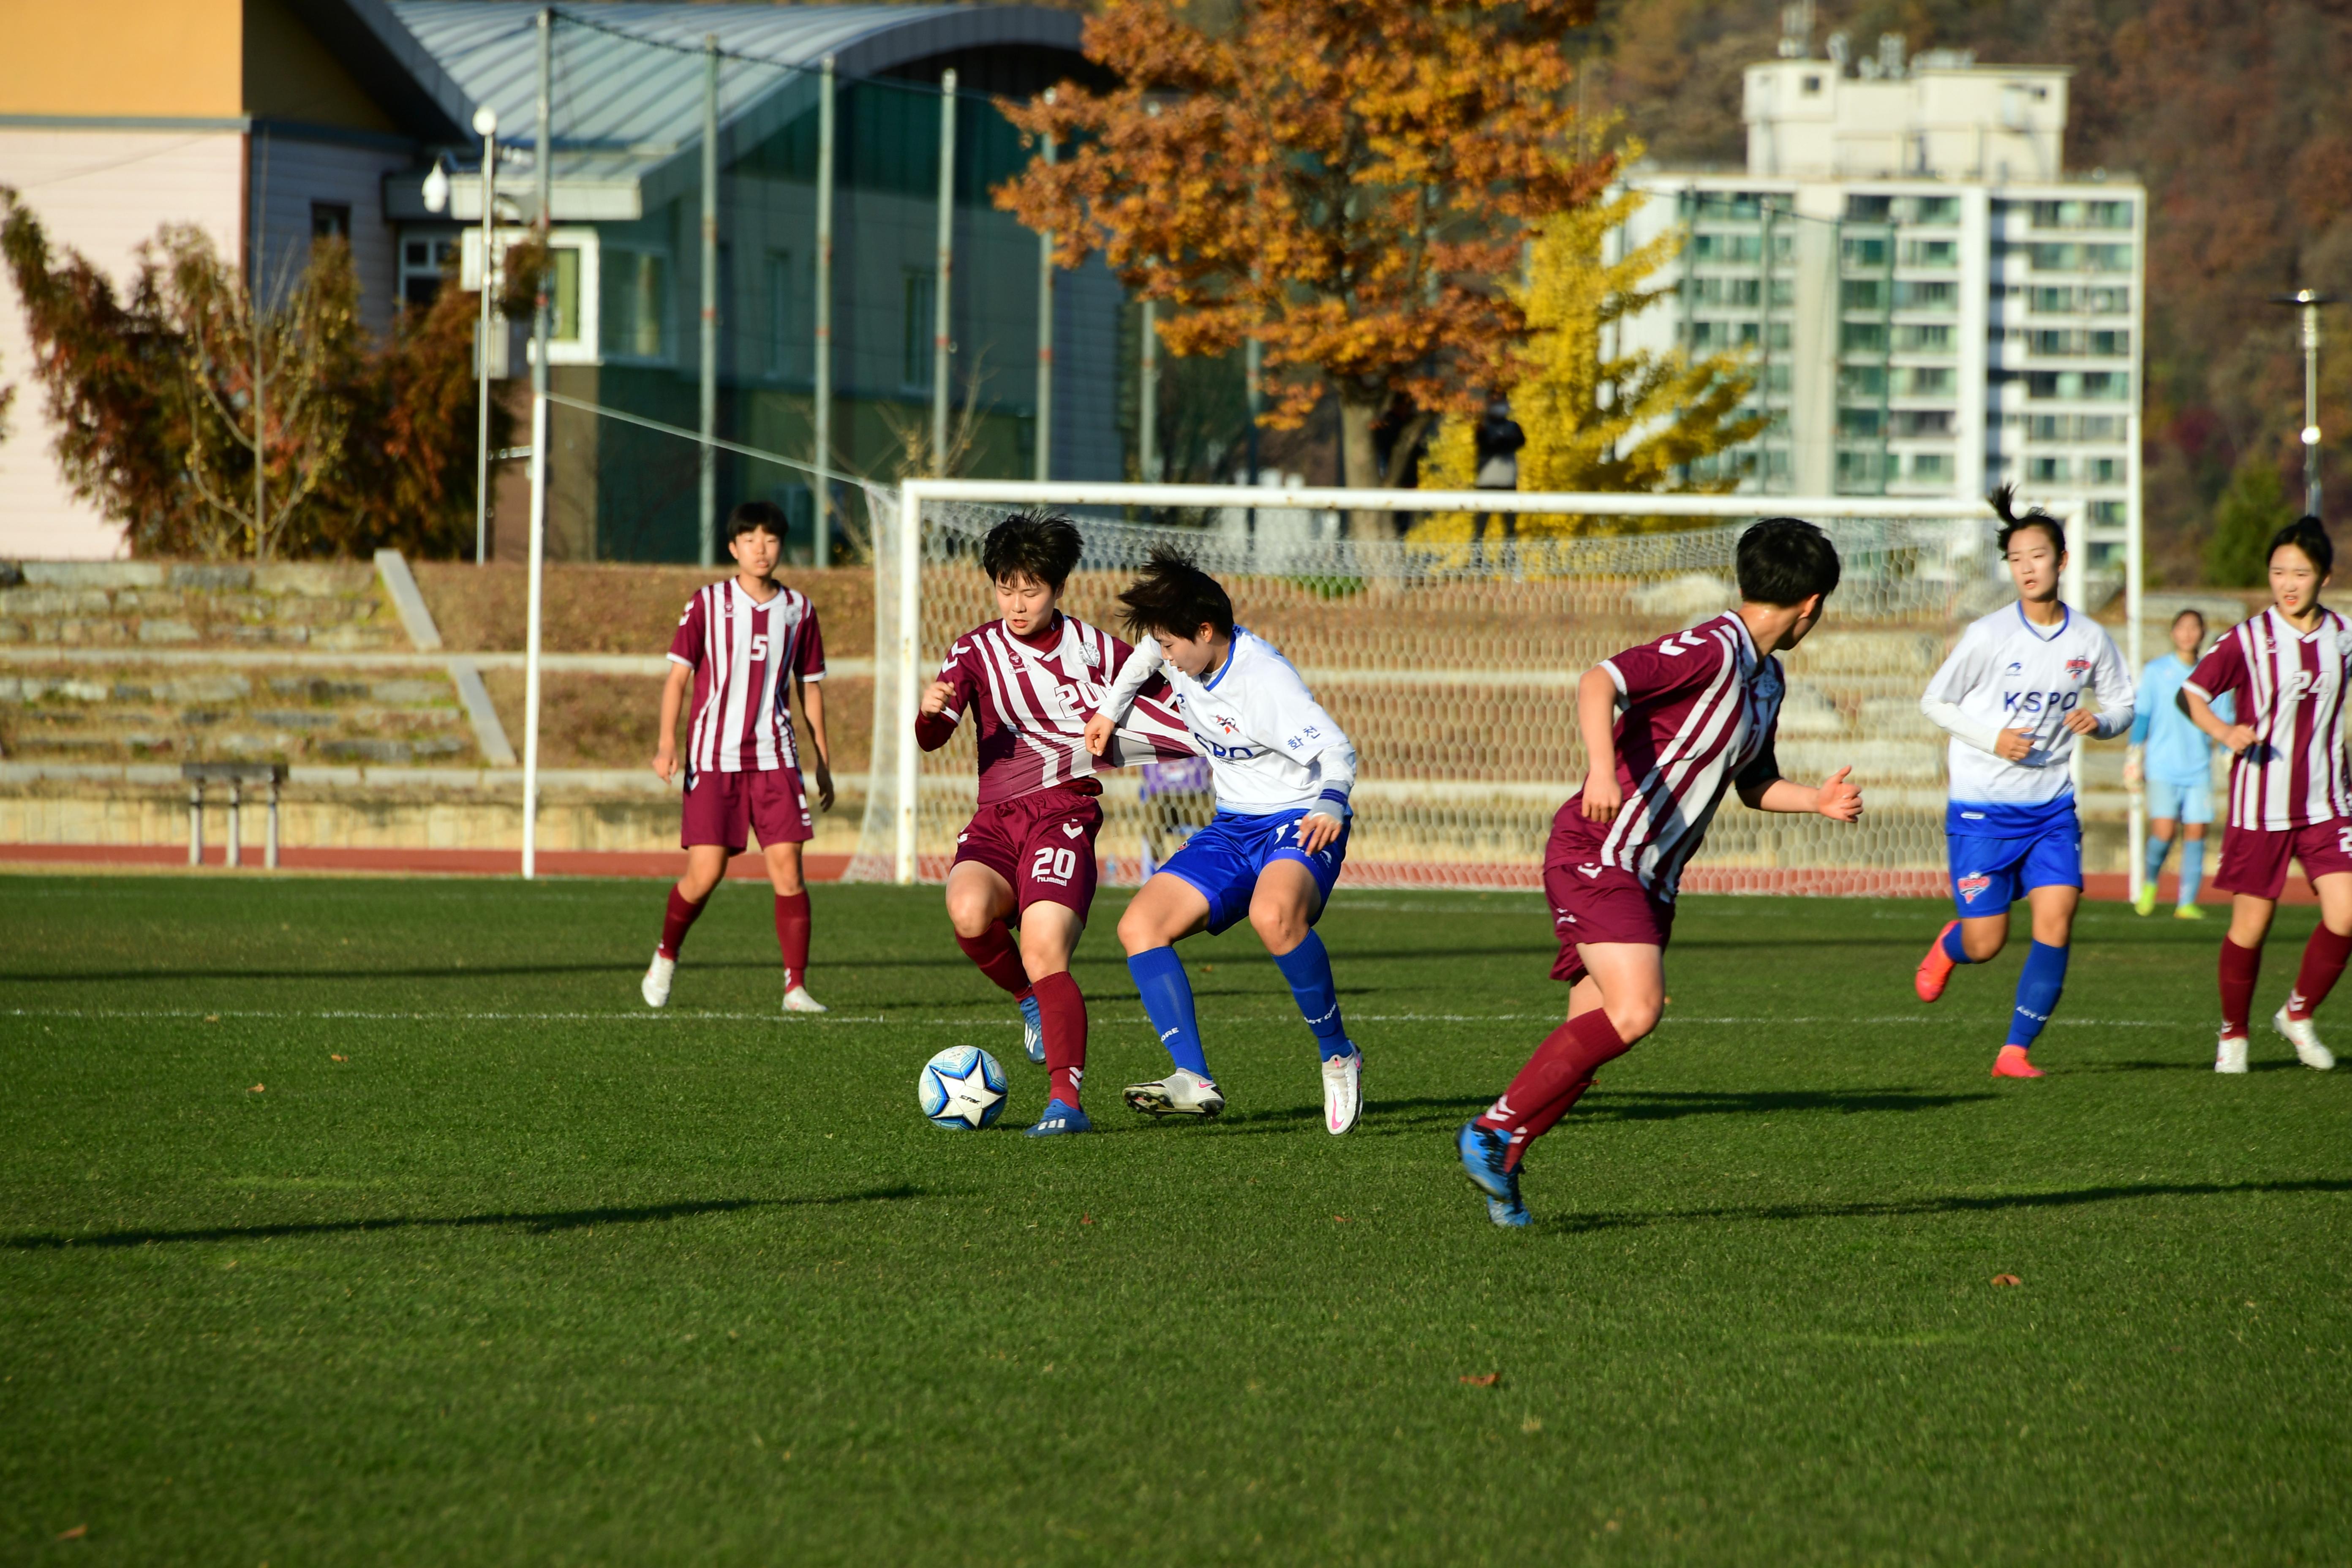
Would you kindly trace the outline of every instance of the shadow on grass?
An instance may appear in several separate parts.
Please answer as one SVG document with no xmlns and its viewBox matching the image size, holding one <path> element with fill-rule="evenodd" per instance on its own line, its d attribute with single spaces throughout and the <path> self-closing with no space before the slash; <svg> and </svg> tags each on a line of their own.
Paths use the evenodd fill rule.
<svg viewBox="0 0 2352 1568">
<path fill-rule="evenodd" d="M 1935 1092 L 1898 1089 L 1733 1092 L 1713 1091 L 1596 1091 L 1570 1114 L 1575 1121 L 1672 1121 L 1692 1116 L 1799 1114 L 1821 1111 L 1851 1114 L 1934 1110 L 2000 1098 L 1990 1091 Z M 1423 1097 L 1390 1100 L 1366 1100 L 1360 1130 L 1376 1136 L 1392 1133 L 1402 1126 L 1452 1125 L 1460 1118 L 1483 1111 L 1492 1101 L 1487 1098 Z M 1260 1135 L 1288 1131 L 1302 1123 L 1319 1122 L 1323 1112 L 1318 1103 L 1224 1115 L 1216 1125 L 1231 1136 Z"/>
<path fill-rule="evenodd" d="M 1654 1213 L 1602 1213 L 1569 1215 L 1540 1223 L 1543 1229 L 1571 1235 L 1680 1223 L 1734 1222 L 1895 1217 L 2054 1208 L 2150 1198 L 2213 1196 L 2263 1193 L 2286 1194 L 2352 1193 L 2352 1179 L 2316 1179 L 2239 1183 L 2130 1184 L 2049 1192 L 1977 1196 L 1954 1195 L 1885 1202 L 1743 1205 Z"/>
<path fill-rule="evenodd" d="M 796 1198 L 700 1200 L 636 1207 L 609 1207 L 535 1213 L 507 1213 L 451 1216 L 385 1216 L 338 1221 L 166 1230 L 115 1231 L 76 1237 L 51 1233 L 12 1237 L 0 1241 L 0 1247 L 22 1251 L 85 1247 L 115 1248 L 169 1243 L 234 1241 L 417 1228 L 521 1227 L 538 1235 L 604 1225 L 644 1224 L 754 1209 L 834 1205 L 904 1200 L 923 1195 L 923 1188 L 903 1184 L 842 1194 Z"/>
</svg>

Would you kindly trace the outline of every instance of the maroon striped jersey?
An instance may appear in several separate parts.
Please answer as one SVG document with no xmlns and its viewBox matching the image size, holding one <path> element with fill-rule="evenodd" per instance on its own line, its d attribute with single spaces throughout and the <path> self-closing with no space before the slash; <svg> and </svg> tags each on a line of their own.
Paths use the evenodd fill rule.
<svg viewBox="0 0 2352 1568">
<path fill-rule="evenodd" d="M 824 679 L 825 664 L 816 612 L 805 595 L 785 586 L 762 605 L 731 578 L 698 590 L 687 604 L 669 651 L 669 659 L 694 671 L 688 764 L 692 772 L 743 772 L 799 766 L 789 702 L 791 678 L 813 683 Z"/>
<path fill-rule="evenodd" d="M 2301 635 L 2273 607 L 2227 631 L 2192 670 L 2183 687 L 2211 702 L 2225 693 L 2236 693 L 2236 712 L 2255 732 L 2255 741 L 2231 764 L 2228 826 L 2278 832 L 2352 815 L 2352 791 L 2347 791 L 2344 713 L 2347 660 L 2352 660 L 2352 627 L 2333 611 L 2323 610 L 2314 631 Z"/>
<path fill-rule="evenodd" d="M 954 691 L 940 715 L 918 715 L 917 738 L 926 751 L 943 745 L 966 712 L 974 716 L 978 747 L 979 803 L 983 805 L 1091 777 L 1098 766 L 1117 766 L 1129 760 L 1194 756 L 1188 730 L 1164 680 L 1155 677 L 1129 714 L 1116 744 L 1099 760 L 1088 753 L 1083 737 L 1086 721 L 1099 707 L 1131 647 L 1118 637 L 1058 612 L 1055 625 L 1027 640 L 1015 636 L 999 620 L 980 626 L 958 638 L 937 677 Z"/>
<path fill-rule="evenodd" d="M 1633 872 L 1653 897 L 1672 901 L 1684 867 L 1699 847 L 1723 795 L 1735 781 L 1752 788 L 1780 777 L 1773 744 L 1786 680 L 1779 659 L 1759 654 L 1743 621 L 1729 612 L 1669 637 L 1621 652 L 1601 662 L 1620 691 L 1622 707 L 1614 728 L 1622 808 L 1612 823 L 1586 825 L 1600 841 L 1595 862 Z"/>
</svg>

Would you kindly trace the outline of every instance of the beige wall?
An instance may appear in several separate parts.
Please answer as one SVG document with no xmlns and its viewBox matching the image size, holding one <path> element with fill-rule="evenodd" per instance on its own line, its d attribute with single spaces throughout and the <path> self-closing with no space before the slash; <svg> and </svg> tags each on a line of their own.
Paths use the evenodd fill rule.
<svg viewBox="0 0 2352 1568">
<path fill-rule="evenodd" d="M 0 127 L 0 182 L 12 185 L 42 221 L 55 252 L 78 250 L 121 285 L 133 273 L 135 251 L 163 222 L 186 222 L 206 228 L 226 255 L 242 259 L 242 136 L 234 132 L 48 131 Z M 121 553 L 121 531 L 68 492 L 50 454 L 55 430 L 46 417 L 41 389 L 30 381 L 30 352 L 20 301 L 4 268 L 0 268 L 0 382 L 17 386 L 6 438 L 0 440 L 0 558 L 108 558 Z"/>
<path fill-rule="evenodd" d="M 80 116 L 231 117 L 242 112 L 243 79 L 241 0 L 0 0 L 0 113 Z"/>
</svg>

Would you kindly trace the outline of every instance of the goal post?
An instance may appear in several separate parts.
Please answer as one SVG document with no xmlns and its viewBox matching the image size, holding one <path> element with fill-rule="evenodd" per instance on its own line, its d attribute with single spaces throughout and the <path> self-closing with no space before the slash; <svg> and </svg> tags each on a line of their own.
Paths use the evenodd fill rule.
<svg viewBox="0 0 2352 1568">
<path fill-rule="evenodd" d="M 1944 891 L 1944 738 L 1917 710 L 1917 697 L 1959 627 L 2012 596 L 1985 503 L 1926 498 L 1542 493 L 916 479 L 866 490 L 875 552 L 875 682 L 871 771 L 853 880 L 940 880 L 976 795 L 971 730 L 925 755 L 911 738 L 921 691 L 957 637 L 997 614 L 977 561 L 987 531 L 1012 510 L 1045 505 L 1071 514 L 1086 542 L 1063 605 L 1079 617 L 1118 631 L 1115 597 L 1156 544 L 1173 542 L 1227 586 L 1237 616 L 1289 657 L 1360 751 L 1357 821 L 1344 881 L 1360 887 L 1535 888 L 1550 816 L 1584 774 L 1572 710 L 1576 679 L 1602 656 L 1732 605 L 1736 538 L 1756 518 L 1790 514 L 1820 523 L 1838 544 L 1844 573 L 1824 624 L 1792 653 L 1778 752 L 1789 776 L 1810 780 L 1851 764 L 1868 807 L 1860 827 L 1726 808 L 1683 879 L 1689 890 L 1934 895 Z M 1135 881 L 1156 822 L 1129 768 L 1104 773 L 1103 879 Z M 2042 499 L 2069 531 L 2068 602 L 2111 599 L 2120 585 L 2137 616 L 2137 584 L 2091 570 L 2089 509 L 2078 500 Z M 1637 521 L 1630 531 L 1517 532 L 1527 518 Z M 1403 538 L 1348 539 L 1346 512 L 1397 513 Z"/>
</svg>

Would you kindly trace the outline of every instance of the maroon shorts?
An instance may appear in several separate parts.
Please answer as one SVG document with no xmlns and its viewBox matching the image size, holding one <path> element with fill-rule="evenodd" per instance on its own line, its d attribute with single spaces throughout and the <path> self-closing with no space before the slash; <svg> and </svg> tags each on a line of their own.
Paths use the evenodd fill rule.
<svg viewBox="0 0 2352 1568">
<path fill-rule="evenodd" d="M 1043 900 L 1066 906 L 1083 918 L 1089 912 L 1098 877 L 1095 843 L 1104 817 L 1096 795 L 1064 785 L 980 807 L 958 837 L 954 864 L 975 862 L 996 871 L 1015 889 L 1017 910 Z"/>
<path fill-rule="evenodd" d="M 1634 873 L 1601 862 L 1599 856 L 1600 832 L 1606 828 L 1570 816 L 1573 802 L 1556 817 L 1543 868 L 1543 885 L 1560 946 L 1550 976 L 1572 984 L 1584 978 L 1586 971 L 1575 950 L 1580 942 L 1620 942 L 1667 947 L 1674 921 L 1675 904 L 1653 896 Z"/>
<path fill-rule="evenodd" d="M 723 846 L 731 856 L 744 851 L 748 843 L 747 829 L 755 833 L 762 847 L 813 839 L 813 823 L 802 775 L 795 767 L 733 772 L 696 772 L 684 795 L 681 847 Z"/>
<path fill-rule="evenodd" d="M 2218 889 L 2275 900 L 2284 889 L 2291 858 L 2301 861 L 2306 879 L 2314 883 L 2324 875 L 2352 872 L 2352 820 L 2339 818 L 2287 830 L 2273 831 L 2229 826 L 2224 830 L 2220 865 L 2212 882 Z"/>
</svg>

